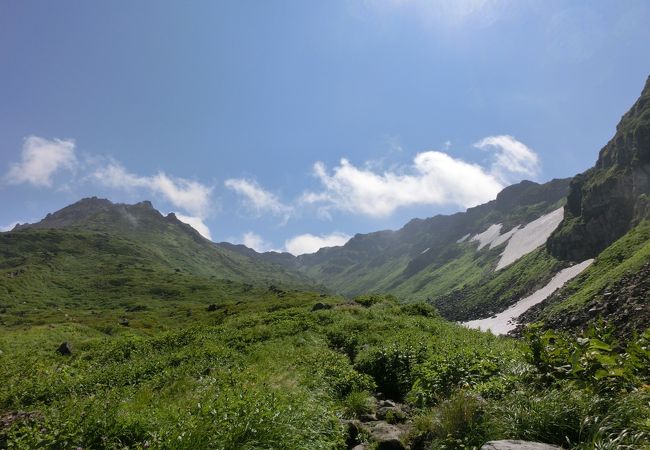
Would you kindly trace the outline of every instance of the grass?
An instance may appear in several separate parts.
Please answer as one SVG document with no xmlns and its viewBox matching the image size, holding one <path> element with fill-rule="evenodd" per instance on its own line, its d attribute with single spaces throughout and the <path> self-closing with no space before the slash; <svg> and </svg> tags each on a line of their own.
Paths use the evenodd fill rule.
<svg viewBox="0 0 650 450">
<path fill-rule="evenodd" d="M 604 291 L 607 287 L 621 278 L 628 272 L 633 272 L 637 270 L 650 259 L 650 221 L 643 221 L 637 226 L 602 252 L 596 259 L 593 264 L 574 280 L 566 285 L 562 290 L 568 294 L 566 300 L 549 306 L 545 312 L 546 316 L 560 315 L 579 308 L 584 305 L 595 296 Z"/>
<path fill-rule="evenodd" d="M 380 394 L 408 404 L 414 430 L 407 438 L 414 448 L 478 448 L 486 439 L 532 438 L 582 449 L 649 445 L 647 418 L 650 414 L 645 343 L 617 357 L 612 352 L 622 346 L 596 346 L 610 349 L 596 359 L 570 356 L 579 345 L 569 338 L 543 341 L 544 366 L 530 356 L 536 346 L 464 328 L 444 320 L 428 302 L 401 303 L 391 295 L 363 295 L 355 300 L 256 279 L 238 282 L 176 269 L 147 246 L 94 232 L 40 230 L 0 235 L 0 448 L 214 449 L 346 449 L 347 431 L 341 420 L 373 411 L 373 397 Z M 616 378 L 623 360 L 637 364 L 626 373 L 625 384 L 613 381 L 600 390 L 601 368 L 607 367 Z M 537 270 L 550 262 L 542 254 L 529 255 L 515 271 Z M 577 361 L 590 366 L 574 370 L 581 379 L 559 377 L 563 368 Z M 60 355 L 55 350 L 64 341 L 73 346 L 71 356 Z M 329 309 L 311 310 L 319 302 L 333 306 Z M 498 287 L 510 283 L 506 272 Z M 557 351 L 558 342 L 568 343 L 563 351 Z"/>
</svg>

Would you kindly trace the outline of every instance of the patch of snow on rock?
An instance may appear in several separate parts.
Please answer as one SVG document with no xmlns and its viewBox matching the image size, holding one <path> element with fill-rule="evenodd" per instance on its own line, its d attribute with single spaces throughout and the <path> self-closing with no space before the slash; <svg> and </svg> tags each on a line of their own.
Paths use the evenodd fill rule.
<svg viewBox="0 0 650 450">
<path fill-rule="evenodd" d="M 474 320 L 462 323 L 465 327 L 480 329 L 485 331 L 490 330 L 495 334 L 506 334 L 517 326 L 514 320 L 530 308 L 546 299 L 556 290 L 586 269 L 593 262 L 593 258 L 562 270 L 555 275 L 548 284 L 531 295 L 519 301 L 504 311 L 490 318 Z"/>
<path fill-rule="evenodd" d="M 480 250 L 486 246 L 490 244 L 500 236 L 501 224 L 493 224 L 485 231 L 472 237 L 470 240 L 479 242 L 478 250 Z"/>
<path fill-rule="evenodd" d="M 430 249 L 431 248 L 427 248 L 420 253 L 423 254 L 429 251 Z"/>
<path fill-rule="evenodd" d="M 562 207 L 531 222 L 522 228 L 517 228 L 508 241 L 508 243 L 497 265 L 496 270 L 499 270 L 505 267 L 544 244 L 553 231 L 558 227 L 564 216 L 564 212 Z"/>
<path fill-rule="evenodd" d="M 467 240 L 470 236 L 469 232 L 468 234 L 467 234 L 456 241 L 457 243 L 461 243 Z"/>
<path fill-rule="evenodd" d="M 520 226 L 515 226 L 517 227 L 514 227 L 509 231 L 499 236 L 490 243 L 490 249 L 494 248 L 504 243 L 510 239 L 520 228 Z"/>
</svg>

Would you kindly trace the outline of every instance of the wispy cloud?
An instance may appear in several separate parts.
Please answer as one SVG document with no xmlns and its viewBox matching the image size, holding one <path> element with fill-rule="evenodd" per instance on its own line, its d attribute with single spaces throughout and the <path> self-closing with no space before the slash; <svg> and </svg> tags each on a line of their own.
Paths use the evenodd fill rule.
<svg viewBox="0 0 650 450">
<path fill-rule="evenodd" d="M 232 190 L 243 197 L 245 205 L 259 216 L 263 213 L 267 212 L 276 216 L 281 216 L 286 223 L 293 211 L 293 207 L 284 203 L 274 194 L 261 187 L 256 181 L 239 178 L 232 178 L 225 181 L 225 185 L 228 189 Z"/>
<path fill-rule="evenodd" d="M 0 232 L 4 232 L 11 231 L 14 227 L 20 223 L 16 221 L 4 226 L 1 226 L 0 224 Z"/>
<path fill-rule="evenodd" d="M 398 12 L 408 14 L 428 25 L 441 26 L 458 26 L 470 21 L 479 25 L 484 26 L 493 24 L 518 3 L 510 0 L 383 0 L 364 0 L 366 10 L 383 14 L 394 14 Z"/>
<path fill-rule="evenodd" d="M 242 237 L 237 240 L 247 247 L 251 248 L 260 253 L 271 251 L 281 251 L 276 249 L 275 249 L 271 243 L 267 241 L 261 236 L 251 231 L 244 233 Z"/>
<path fill-rule="evenodd" d="M 187 224 L 194 228 L 197 231 L 204 237 L 212 241 L 211 233 L 209 227 L 207 226 L 202 218 L 194 216 L 190 216 L 179 213 L 175 213 L 176 217 L 182 222 Z"/>
<path fill-rule="evenodd" d="M 211 195 L 213 188 L 193 180 L 169 176 L 162 171 L 153 176 L 140 176 L 129 172 L 118 163 L 113 161 L 95 171 L 91 178 L 108 187 L 119 189 L 130 189 L 143 188 L 154 194 L 160 195 L 173 205 L 187 212 L 191 215 L 200 218 L 205 218 L 211 210 Z"/>
<path fill-rule="evenodd" d="M 497 177 L 504 182 L 508 182 L 513 175 L 522 175 L 531 177 L 535 177 L 539 174 L 540 164 L 538 155 L 531 149 L 510 135 L 488 136 L 473 145 L 482 150 L 495 150 L 494 159 L 491 171 Z"/>
<path fill-rule="evenodd" d="M 50 140 L 35 136 L 30 136 L 25 139 L 22 149 L 21 162 L 11 165 L 4 179 L 11 184 L 18 184 L 27 183 L 41 187 L 52 187 L 54 173 L 63 170 L 73 171 L 77 165 L 77 159 L 75 153 L 75 144 L 73 140 L 54 139 Z"/>
<path fill-rule="evenodd" d="M 314 253 L 320 249 L 325 247 L 342 246 L 351 238 L 351 236 L 340 232 L 333 232 L 335 233 L 321 235 L 303 234 L 296 236 L 285 241 L 285 249 L 290 253 L 297 256 L 303 254 Z"/>
</svg>

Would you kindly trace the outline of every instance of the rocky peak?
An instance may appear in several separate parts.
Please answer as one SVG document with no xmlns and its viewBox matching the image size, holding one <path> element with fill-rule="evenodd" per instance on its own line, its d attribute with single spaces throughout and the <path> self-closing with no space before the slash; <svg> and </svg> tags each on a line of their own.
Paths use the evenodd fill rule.
<svg viewBox="0 0 650 450">
<path fill-rule="evenodd" d="M 593 257 L 632 228 L 647 212 L 647 196 L 650 192 L 650 77 L 639 98 L 621 120 L 612 139 L 604 146 L 594 167 L 575 177 L 570 185 L 564 221 L 548 241 L 547 247 L 552 254 L 560 259 L 578 261 Z"/>
</svg>

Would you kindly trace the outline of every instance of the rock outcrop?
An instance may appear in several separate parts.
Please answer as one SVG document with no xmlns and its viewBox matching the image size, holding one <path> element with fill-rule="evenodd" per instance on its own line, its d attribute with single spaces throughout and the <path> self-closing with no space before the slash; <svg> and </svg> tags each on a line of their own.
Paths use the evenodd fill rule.
<svg viewBox="0 0 650 450">
<path fill-rule="evenodd" d="M 560 226 L 547 242 L 547 247 L 551 254 L 563 260 L 581 261 L 594 257 L 648 215 L 648 196 L 650 192 L 650 78 L 648 78 L 640 97 L 628 112 L 623 116 L 616 129 L 615 135 L 600 152 L 596 165 L 572 180 L 565 210 L 565 217 Z"/>
</svg>

